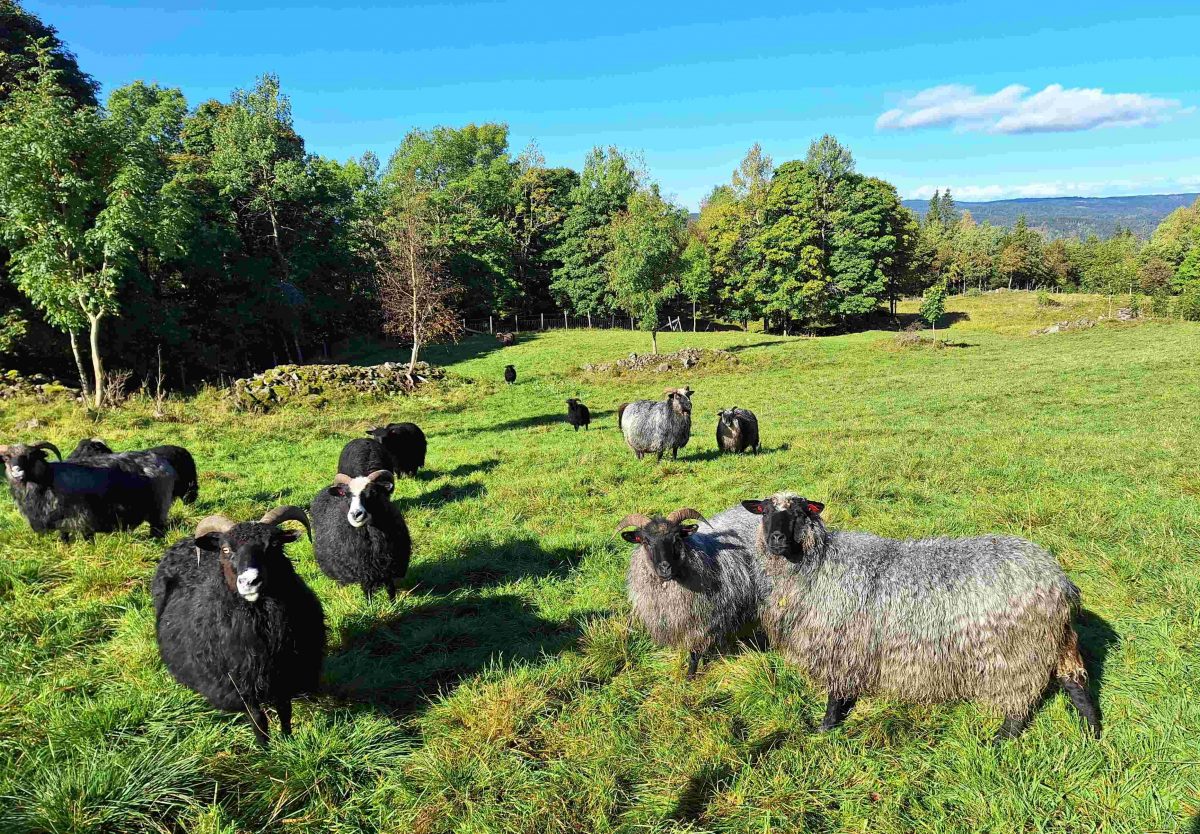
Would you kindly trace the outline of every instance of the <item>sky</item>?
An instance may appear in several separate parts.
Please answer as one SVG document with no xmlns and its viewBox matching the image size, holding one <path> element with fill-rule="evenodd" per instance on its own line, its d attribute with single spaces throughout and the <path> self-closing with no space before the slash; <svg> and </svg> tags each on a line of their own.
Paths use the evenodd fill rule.
<svg viewBox="0 0 1200 834">
<path fill-rule="evenodd" d="M 1200 191 L 1200 2 L 1107 2 L 840 3 L 548 2 L 377 4 L 248 0 L 61 2 L 26 0 L 24 6 L 54 26 L 106 92 L 136 79 L 182 88 L 191 105 L 251 86 L 262 73 L 276 73 L 291 100 L 295 124 L 311 152 L 343 160 L 373 150 L 384 162 L 410 129 L 491 121 L 508 123 L 513 153 L 534 141 L 549 164 L 579 168 L 590 147 L 612 145 L 638 154 L 664 192 L 694 211 L 714 185 L 724 183 L 754 141 L 778 163 L 804 156 L 811 140 L 830 132 L 853 151 L 859 172 L 890 180 L 905 198 L 925 198 L 948 186 L 959 200 Z"/>
</svg>

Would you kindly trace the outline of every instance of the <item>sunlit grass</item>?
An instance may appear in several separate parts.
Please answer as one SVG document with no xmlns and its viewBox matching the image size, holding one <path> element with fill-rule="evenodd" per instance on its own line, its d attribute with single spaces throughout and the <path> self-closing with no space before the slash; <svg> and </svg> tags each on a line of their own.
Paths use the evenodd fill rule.
<svg viewBox="0 0 1200 834">
<path fill-rule="evenodd" d="M 296 735 L 260 752 L 244 719 L 218 714 L 170 680 L 157 658 L 148 588 L 160 547 L 142 530 L 69 545 L 32 534 L 6 499 L 0 511 L 0 831 L 389 832 L 765 831 L 994 832 L 1186 831 L 1200 810 L 1200 608 L 1199 325 L 1155 323 L 1032 337 L 1035 326 L 1104 312 L 1105 298 L 1064 296 L 1068 308 L 1038 309 L 1031 294 L 953 299 L 952 349 L 904 352 L 879 350 L 888 333 L 788 339 L 755 333 L 663 334 L 660 350 L 694 346 L 732 348 L 741 362 L 734 371 L 604 378 L 581 372 L 582 364 L 648 351 L 648 335 L 628 332 L 550 332 L 502 349 L 485 336 L 429 353 L 454 376 L 414 397 L 256 415 L 229 412 L 216 390 L 170 405 L 164 422 L 139 403 L 95 421 L 69 405 L 0 404 L 4 440 L 47 438 L 65 447 L 94 434 L 121 448 L 177 441 L 194 451 L 201 469 L 201 501 L 173 510 L 174 537 L 212 511 L 253 518 L 275 502 L 305 503 L 331 480 L 340 445 L 379 420 L 416 420 L 430 436 L 429 470 L 396 487 L 416 544 L 405 592 L 393 603 L 333 584 L 317 571 L 307 541 L 290 553 L 324 603 L 331 634 L 324 695 L 297 705 Z M 656 648 L 629 622 L 623 582 L 629 553 L 611 531 L 623 514 L 692 506 L 707 514 L 787 486 L 827 503 L 829 524 L 899 536 L 1001 532 L 1027 536 L 1052 549 L 1083 592 L 1086 612 L 1080 628 L 1107 725 L 1103 742 L 1088 741 L 1061 697 L 1052 697 L 1021 740 L 997 749 L 989 743 L 999 719 L 971 705 L 924 707 L 867 699 L 838 733 L 814 735 L 823 697 L 775 654 L 748 648 L 716 659 L 689 683 L 677 653 Z M 693 439 L 677 462 L 635 461 L 616 430 L 616 404 L 686 382 L 696 390 Z M 715 455 L 715 411 L 735 404 L 755 410 L 763 427 L 763 454 L 741 458 Z M 563 420 L 566 397 L 580 395 L 596 417 L 590 432 L 572 432 Z M 516 364 L 521 382 L 506 387 L 500 371 Z M 20 426 L 36 415 L 46 425 L 35 436 Z M 401 357 L 378 351 L 363 361 Z"/>
</svg>

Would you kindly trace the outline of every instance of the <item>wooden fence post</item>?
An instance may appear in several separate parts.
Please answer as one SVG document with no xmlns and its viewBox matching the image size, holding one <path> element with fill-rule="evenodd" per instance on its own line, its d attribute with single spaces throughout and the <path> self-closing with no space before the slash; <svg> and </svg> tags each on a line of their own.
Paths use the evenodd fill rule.
<svg viewBox="0 0 1200 834">
<path fill-rule="evenodd" d="M 540 313 L 541 324 L 540 329 L 544 331 L 545 329 L 545 317 L 544 313 Z"/>
<path fill-rule="evenodd" d="M 493 316 L 489 314 L 489 333 L 492 334 L 494 333 Z"/>
<path fill-rule="evenodd" d="M 564 312 L 564 329 L 569 329 L 568 314 L 566 310 L 565 309 Z"/>
<path fill-rule="evenodd" d="M 514 332 L 519 333 L 519 319 L 517 315 L 518 314 L 514 314 Z"/>
<path fill-rule="evenodd" d="M 592 322 L 590 310 L 587 314 L 588 329 L 592 329 Z"/>
</svg>

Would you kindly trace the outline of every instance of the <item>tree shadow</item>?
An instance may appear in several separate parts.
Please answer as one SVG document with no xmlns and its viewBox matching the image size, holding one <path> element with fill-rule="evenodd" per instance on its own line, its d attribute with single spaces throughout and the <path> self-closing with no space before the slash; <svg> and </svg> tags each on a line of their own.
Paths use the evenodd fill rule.
<svg viewBox="0 0 1200 834">
<path fill-rule="evenodd" d="M 762 341 L 739 345 L 731 346 L 723 349 L 727 352 L 732 353 L 737 353 L 748 350 L 761 347 L 777 346 L 784 343 L 778 340 L 773 341 Z"/>
<path fill-rule="evenodd" d="M 440 594 L 467 589 L 476 590 L 515 581 L 528 577 L 565 577 L 578 563 L 581 557 L 578 551 L 565 548 L 546 550 L 533 538 L 521 538 L 499 543 L 481 541 L 468 546 L 454 558 L 419 563 L 411 567 L 405 582 L 420 592 Z"/>
<path fill-rule="evenodd" d="M 925 319 L 918 313 L 898 313 L 894 315 L 882 313 L 877 316 L 866 319 L 860 323 L 867 326 L 852 328 L 848 332 L 857 332 L 861 330 L 880 330 L 903 331 L 911 328 L 924 330 L 927 326 Z M 944 312 L 938 321 L 939 327 L 947 327 L 956 323 L 970 320 L 969 313 L 960 311 Z"/>
<path fill-rule="evenodd" d="M 723 785 L 733 780 L 741 769 L 756 766 L 760 760 L 785 743 L 791 734 L 786 731 L 776 730 L 751 744 L 742 762 L 737 766 L 727 762 L 708 762 L 690 777 L 669 816 L 676 821 L 694 823 L 699 821 L 715 795 Z M 748 730 L 743 720 L 735 717 L 732 722 L 732 733 L 743 745 L 747 740 Z"/>
<path fill-rule="evenodd" d="M 485 356 L 504 347 L 490 334 L 472 334 L 456 343 L 431 345 L 423 348 L 418 361 L 426 361 L 441 368 Z M 375 345 L 351 359 L 340 360 L 354 366 L 368 366 L 391 362 L 408 363 L 411 352 L 411 346 L 397 345 Z"/>
<path fill-rule="evenodd" d="M 336 699 L 396 717 L 414 712 L 430 699 L 453 689 L 460 681 L 497 663 L 510 664 L 560 653 L 575 644 L 590 613 L 559 622 L 540 617 L 519 595 L 473 596 L 431 599 L 423 605 L 377 621 L 366 616 L 350 620 L 344 628 L 342 649 L 325 660 L 325 692 Z"/>
</svg>

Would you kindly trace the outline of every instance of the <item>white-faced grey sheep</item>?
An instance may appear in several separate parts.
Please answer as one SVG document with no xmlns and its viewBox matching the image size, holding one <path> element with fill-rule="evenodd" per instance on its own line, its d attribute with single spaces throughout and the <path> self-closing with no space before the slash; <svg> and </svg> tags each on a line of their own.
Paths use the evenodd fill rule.
<svg viewBox="0 0 1200 834">
<path fill-rule="evenodd" d="M 581 427 L 587 429 L 590 425 L 591 420 L 590 413 L 590 409 L 577 398 L 570 398 L 565 401 L 568 407 L 567 414 L 567 421 L 569 425 L 573 426 L 576 432 Z"/>
<path fill-rule="evenodd" d="M 658 645 L 682 648 L 689 652 L 687 677 L 694 676 L 701 657 L 712 647 L 736 635 L 739 630 L 755 620 L 760 592 L 752 562 L 752 542 L 756 522 L 739 508 L 724 511 L 708 522 L 710 532 L 700 532 L 686 521 L 704 518 L 694 509 L 680 508 L 664 517 L 627 516 L 617 525 L 623 539 L 639 546 L 632 552 L 627 577 L 627 591 L 634 613 Z"/>
<path fill-rule="evenodd" d="M 390 423 L 384 426 L 369 429 L 366 433 L 382 445 L 391 458 L 391 469 L 396 475 L 405 474 L 413 478 L 425 464 L 427 449 L 427 439 L 420 427 L 410 422 Z"/>
<path fill-rule="evenodd" d="M 125 454 L 145 454 L 154 455 L 167 462 L 176 473 L 173 495 L 187 504 L 192 504 L 198 499 L 198 474 L 194 458 L 186 448 L 174 445 L 161 445 L 140 451 L 136 450 Z M 66 461 L 79 461 L 95 460 L 115 453 L 104 441 L 98 438 L 82 439 L 67 457 Z"/>
<path fill-rule="evenodd" d="M 411 554 L 411 539 L 403 515 L 390 499 L 394 484 L 392 473 L 384 468 L 367 475 L 353 478 L 339 473 L 333 485 L 318 492 L 311 502 L 314 556 L 323 573 L 341 584 L 359 583 L 368 600 L 377 588 L 385 588 L 390 599 L 395 599 L 396 581 L 406 574 Z"/>
<path fill-rule="evenodd" d="M 640 460 L 646 454 L 655 454 L 660 461 L 667 450 L 676 459 L 678 450 L 686 446 L 690 437 L 691 419 L 691 397 L 694 392 L 689 388 L 667 388 L 665 401 L 640 400 L 621 405 L 618 409 L 618 420 L 626 442 Z"/>
<path fill-rule="evenodd" d="M 364 476 L 381 469 L 392 471 L 393 463 L 392 457 L 380 442 L 373 438 L 358 438 L 347 443 L 340 454 L 338 463 L 337 472 L 352 477 Z"/>
<path fill-rule="evenodd" d="M 741 453 L 751 448 L 756 455 L 759 450 L 759 430 L 757 417 L 749 410 L 735 407 L 717 412 L 718 420 L 716 431 L 717 448 L 722 452 Z"/>
<path fill-rule="evenodd" d="M 921 703 L 973 700 L 993 706 L 1005 717 L 1000 738 L 1020 735 L 1051 680 L 1058 681 L 1096 738 L 1100 733 L 1099 715 L 1086 686 L 1086 674 L 1072 622 L 1081 597 L 1051 554 L 1029 541 L 1005 536 L 899 541 L 862 533 L 826 530 L 820 516 L 823 505 L 791 493 L 781 493 L 767 499 L 742 502 L 748 512 L 761 516 L 756 550 L 767 590 L 760 609 L 761 622 L 772 644 L 829 693 L 822 731 L 839 725 L 860 696 L 880 695 Z"/>
<path fill-rule="evenodd" d="M 65 542 L 74 534 L 90 539 L 95 533 L 133 529 L 148 521 L 152 537 L 161 537 L 165 533 L 175 476 L 169 465 L 159 459 L 143 460 L 117 455 L 114 463 L 96 464 L 90 461 L 61 461 L 61 455 L 54 443 L 44 442 L 0 446 L 0 458 L 3 462 L 10 492 L 19 510 L 35 532 L 57 532 Z M 60 461 L 49 462 L 45 450 L 53 451 Z"/>
<path fill-rule="evenodd" d="M 157 639 L 162 660 L 175 680 L 203 696 L 215 709 L 248 713 L 258 742 L 264 746 L 268 739 L 268 720 L 263 706 L 274 705 L 283 735 L 291 734 L 292 698 L 317 690 L 325 651 L 326 637 L 322 605 L 294 569 L 283 545 L 299 538 L 299 532 L 280 529 L 279 524 L 290 519 L 309 526 L 303 509 L 286 505 L 266 513 L 259 522 L 237 523 L 223 516 L 210 516 L 199 523 L 193 536 L 178 541 L 163 554 L 152 583 Z"/>
</svg>

